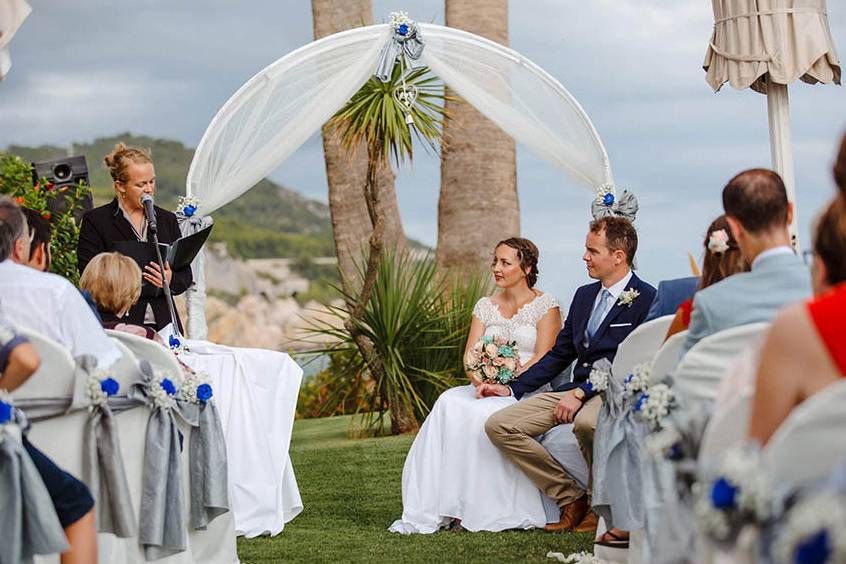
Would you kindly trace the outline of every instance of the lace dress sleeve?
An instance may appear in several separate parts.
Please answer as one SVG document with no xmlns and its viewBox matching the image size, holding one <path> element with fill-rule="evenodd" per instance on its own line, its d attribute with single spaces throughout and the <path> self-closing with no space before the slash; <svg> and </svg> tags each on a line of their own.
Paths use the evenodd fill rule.
<svg viewBox="0 0 846 564">
<path fill-rule="evenodd" d="M 549 310 L 559 306 L 559 304 L 555 298 L 549 294 L 545 293 L 534 301 L 531 305 L 531 321 L 535 326 L 549 311 Z"/>
<path fill-rule="evenodd" d="M 492 305 L 488 297 L 483 297 L 477 301 L 473 309 L 473 316 L 480 320 L 485 327 L 491 326 Z"/>
</svg>

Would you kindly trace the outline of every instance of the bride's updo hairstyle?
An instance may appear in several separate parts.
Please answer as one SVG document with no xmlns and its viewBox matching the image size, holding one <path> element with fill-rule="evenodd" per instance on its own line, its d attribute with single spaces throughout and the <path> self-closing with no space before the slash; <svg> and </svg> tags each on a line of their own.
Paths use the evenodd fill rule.
<svg viewBox="0 0 846 564">
<path fill-rule="evenodd" d="M 128 179 L 127 170 L 130 164 L 152 164 L 152 159 L 149 150 L 131 147 L 119 142 L 110 153 L 104 158 L 104 162 L 109 171 L 110 175 L 114 182 L 126 183 Z"/>
<path fill-rule="evenodd" d="M 535 287 L 539 273 L 538 265 L 539 251 L 535 244 L 526 238 L 513 237 L 500 241 L 495 247 L 495 249 L 503 245 L 515 250 L 518 256 L 520 262 L 520 266 L 525 272 L 528 268 L 527 279 L 527 283 L 530 288 Z"/>
</svg>

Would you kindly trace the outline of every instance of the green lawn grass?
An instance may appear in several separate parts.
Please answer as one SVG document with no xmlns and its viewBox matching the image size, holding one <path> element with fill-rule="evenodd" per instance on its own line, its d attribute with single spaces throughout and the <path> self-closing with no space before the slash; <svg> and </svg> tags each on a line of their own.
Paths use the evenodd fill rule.
<svg viewBox="0 0 846 564">
<path fill-rule="evenodd" d="M 295 421 L 290 453 L 305 508 L 301 514 L 286 526 L 281 534 L 272 538 L 239 539 L 238 552 L 242 563 L 273 562 L 510 562 L 517 561 L 554 563 L 544 555 L 549 551 L 568 553 L 591 548 L 590 535 L 550 534 L 539 531 L 512 531 L 496 533 L 442 532 L 431 535 L 404 536 L 388 533 L 387 526 L 402 514 L 401 476 L 404 459 L 413 439 L 410 435 L 403 436 L 353 440 L 347 437 L 348 416 Z"/>
</svg>

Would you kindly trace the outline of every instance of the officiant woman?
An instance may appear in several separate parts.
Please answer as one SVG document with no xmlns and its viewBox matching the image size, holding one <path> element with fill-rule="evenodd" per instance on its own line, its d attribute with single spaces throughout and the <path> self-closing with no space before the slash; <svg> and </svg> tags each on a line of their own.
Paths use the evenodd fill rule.
<svg viewBox="0 0 846 564">
<path fill-rule="evenodd" d="M 119 143 L 104 160 L 114 184 L 115 198 L 107 204 L 88 211 L 83 217 L 77 250 L 78 268 L 81 273 L 92 258 L 100 253 L 115 251 L 115 243 L 122 241 L 152 241 L 141 201 L 143 194 L 155 195 L 156 179 L 152 159 L 148 151 Z M 172 321 L 164 292 L 157 292 L 157 297 L 148 298 L 142 297 L 126 314 L 123 319 L 125 323 L 149 326 L 158 331 Z M 157 288 L 161 288 L 165 277 L 174 295 L 183 294 L 193 282 L 190 265 L 173 272 L 166 262 L 164 274 L 154 261 L 142 267 L 143 279 Z M 169 211 L 156 206 L 155 211 L 159 243 L 172 243 L 181 236 L 176 215 Z M 177 313 L 177 324 L 182 327 Z"/>
</svg>

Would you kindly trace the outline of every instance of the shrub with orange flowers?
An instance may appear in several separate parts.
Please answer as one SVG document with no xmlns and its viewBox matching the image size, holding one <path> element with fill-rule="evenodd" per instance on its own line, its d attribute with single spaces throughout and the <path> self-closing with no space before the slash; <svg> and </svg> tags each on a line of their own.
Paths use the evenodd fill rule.
<svg viewBox="0 0 846 564">
<path fill-rule="evenodd" d="M 17 203 L 40 213 L 52 225 L 51 254 L 52 258 L 51 271 L 64 277 L 77 284 L 79 276 L 77 265 L 76 251 L 79 235 L 79 226 L 73 213 L 80 210 L 86 197 L 90 192 L 90 188 L 83 185 L 57 187 L 43 178 L 33 186 L 31 164 L 12 154 L 0 152 L 0 192 L 14 198 Z"/>
</svg>

